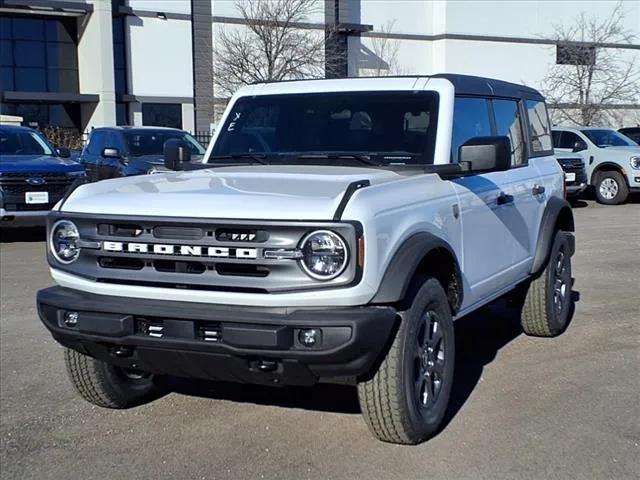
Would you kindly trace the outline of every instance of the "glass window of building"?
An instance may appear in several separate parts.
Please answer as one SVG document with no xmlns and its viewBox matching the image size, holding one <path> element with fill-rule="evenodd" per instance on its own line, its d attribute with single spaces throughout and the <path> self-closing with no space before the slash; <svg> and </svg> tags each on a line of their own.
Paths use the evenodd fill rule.
<svg viewBox="0 0 640 480">
<path fill-rule="evenodd" d="M 77 25 L 75 19 L 28 18 L 7 16 L 1 18 L 0 73 L 3 91 L 16 91 L 59 92 L 78 93 Z"/>
</svg>

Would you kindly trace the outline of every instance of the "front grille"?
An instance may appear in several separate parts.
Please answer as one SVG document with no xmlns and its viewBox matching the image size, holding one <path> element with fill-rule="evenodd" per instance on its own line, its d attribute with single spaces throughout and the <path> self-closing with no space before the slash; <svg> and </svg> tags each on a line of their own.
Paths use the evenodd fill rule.
<svg viewBox="0 0 640 480">
<path fill-rule="evenodd" d="M 585 167 L 583 160 L 580 158 L 568 158 L 559 160 L 561 166 L 564 170 L 568 172 L 572 172 L 581 171 Z"/>
<path fill-rule="evenodd" d="M 326 282 L 320 282 L 308 276 L 295 258 L 265 258 L 263 251 L 273 249 L 296 250 L 306 235 L 317 229 L 331 229 L 340 234 L 348 244 L 351 260 L 356 258 L 356 226 L 350 223 L 326 222 L 272 222 L 194 219 L 161 219 L 150 217 L 127 217 L 107 218 L 103 216 L 82 217 L 76 214 L 65 215 L 55 212 L 48 222 L 53 223 L 59 218 L 68 218 L 78 225 L 81 239 L 97 247 L 83 247 L 78 260 L 68 265 L 60 265 L 50 256 L 49 261 L 56 268 L 102 283 L 163 288 L 266 294 L 307 289 L 328 288 L 349 285 L 358 279 L 360 274 L 353 260 L 341 276 Z"/>
<path fill-rule="evenodd" d="M 27 174 L 21 173 L 4 173 L 0 178 L 0 190 L 2 193 L 6 211 L 31 211 L 50 210 L 65 194 L 67 190 L 73 182 L 75 178 L 64 175 L 45 173 L 31 173 Z M 26 192 L 48 192 L 48 203 L 40 204 L 26 204 Z M 26 182 L 30 178 L 40 178 L 44 179 L 46 183 L 39 185 L 32 185 Z"/>
</svg>

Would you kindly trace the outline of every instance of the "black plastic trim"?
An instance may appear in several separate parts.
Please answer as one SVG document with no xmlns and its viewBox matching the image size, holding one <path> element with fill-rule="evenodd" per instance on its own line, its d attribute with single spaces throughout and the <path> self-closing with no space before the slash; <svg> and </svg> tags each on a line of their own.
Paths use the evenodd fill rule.
<svg viewBox="0 0 640 480">
<path fill-rule="evenodd" d="M 624 168 L 620 165 L 612 162 L 604 161 L 605 162 L 598 163 L 594 169 L 589 179 L 589 184 L 594 186 L 596 178 L 599 173 L 603 168 L 603 167 L 607 167 L 611 169 L 611 170 L 615 170 L 622 174 L 628 184 L 624 170 Z"/>
<path fill-rule="evenodd" d="M 264 308 L 106 296 L 59 287 L 52 287 L 37 292 L 38 313 L 43 323 L 57 341 L 65 346 L 79 350 L 111 363 L 117 363 L 117 358 L 108 355 L 109 349 L 124 345 L 132 350 L 132 358 L 141 368 L 160 373 L 217 379 L 223 373 L 205 369 L 204 359 L 213 358 L 232 369 L 236 380 L 260 383 L 248 373 L 250 360 L 270 359 L 283 364 L 294 362 L 300 365 L 310 378 L 329 377 L 356 376 L 368 374 L 393 334 L 397 318 L 394 308 L 371 306 L 331 308 Z M 154 338 L 139 333 L 125 317 L 132 317 L 134 325 L 136 317 L 164 319 L 165 323 L 216 322 L 223 332 L 223 342 L 205 342 L 192 336 L 177 336 L 165 338 Z M 291 334 L 305 328 L 318 328 L 338 334 L 329 348 L 303 348 Z M 61 322 L 64 312 L 69 310 L 80 312 L 80 318 L 89 318 L 82 329 L 65 327 Z M 296 378 L 289 378 L 286 369 L 279 377 L 283 384 L 296 383 Z M 94 318 L 104 318 L 113 325 L 104 330 Z M 224 329 L 234 331 L 228 343 L 224 342 Z M 209 370 L 208 374 L 198 375 L 198 370 Z M 346 335 L 343 327 L 350 328 L 350 335 Z"/>
<path fill-rule="evenodd" d="M 455 261 L 455 272 L 459 286 L 462 286 L 462 277 L 455 253 L 447 242 L 431 233 L 427 232 L 422 232 L 413 235 L 404 241 L 396 251 L 386 270 L 377 293 L 370 303 L 375 304 L 387 304 L 396 302 L 403 299 L 409 287 L 417 268 L 424 257 L 430 252 L 436 249 L 446 249 Z M 458 305 L 462 305 L 462 289 L 459 293 Z"/>
<path fill-rule="evenodd" d="M 366 179 L 353 182 L 347 187 L 333 217 L 333 221 L 340 221 L 346 207 L 349 201 L 355 192 L 360 189 L 365 187 L 370 186 L 370 181 Z"/>
<path fill-rule="evenodd" d="M 571 220 L 569 231 L 574 233 L 575 227 L 571 206 L 567 201 L 556 197 L 551 197 L 548 201 L 542 218 L 538 238 L 534 260 L 530 272 L 532 274 L 538 273 L 545 265 L 549 257 L 557 229 L 556 227 L 557 221 L 563 211 L 567 212 L 570 216 Z"/>
</svg>

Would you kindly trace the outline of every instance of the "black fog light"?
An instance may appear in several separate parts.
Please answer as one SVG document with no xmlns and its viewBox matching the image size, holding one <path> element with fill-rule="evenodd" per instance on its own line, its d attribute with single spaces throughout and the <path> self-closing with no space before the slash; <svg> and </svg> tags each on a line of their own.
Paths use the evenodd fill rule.
<svg viewBox="0 0 640 480">
<path fill-rule="evenodd" d="M 64 323 L 67 327 L 72 328 L 76 326 L 78 321 L 78 312 L 71 311 L 67 311 L 64 315 Z"/>
<path fill-rule="evenodd" d="M 321 331 L 317 329 L 305 329 L 299 331 L 298 338 L 301 344 L 306 347 L 313 347 L 319 344 L 321 340 Z"/>
</svg>

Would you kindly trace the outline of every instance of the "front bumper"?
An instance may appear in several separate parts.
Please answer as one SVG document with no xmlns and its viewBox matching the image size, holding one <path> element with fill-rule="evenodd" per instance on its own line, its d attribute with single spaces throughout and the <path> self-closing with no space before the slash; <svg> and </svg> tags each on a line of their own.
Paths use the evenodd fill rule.
<svg viewBox="0 0 640 480">
<path fill-rule="evenodd" d="M 321 309 L 262 308 L 104 296 L 58 287 L 51 287 L 38 292 L 37 301 L 40 318 L 56 340 L 63 345 L 115 365 L 140 369 L 159 374 L 273 385 L 311 385 L 322 379 L 335 378 L 347 379 L 362 378 L 370 373 L 395 331 L 396 311 L 390 307 L 356 307 Z M 319 341 L 312 347 L 303 346 L 299 338 L 300 330 L 313 329 L 320 331 Z M 77 323 L 70 327 L 65 325 L 64 314 L 70 311 L 79 313 Z"/>
<path fill-rule="evenodd" d="M 44 226 L 46 222 L 46 217 L 50 212 L 50 210 L 26 211 L 8 211 L 0 207 L 0 227 L 21 227 L 40 226 Z"/>
<path fill-rule="evenodd" d="M 579 195 L 587 188 L 587 184 L 585 183 L 582 183 L 578 184 L 566 185 L 566 190 L 567 196 L 572 197 L 578 196 Z"/>
</svg>

